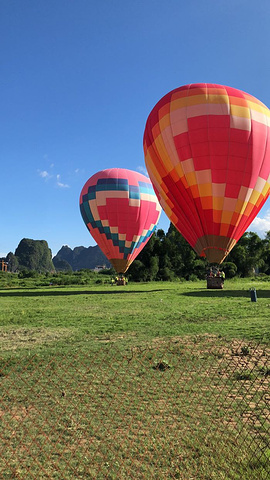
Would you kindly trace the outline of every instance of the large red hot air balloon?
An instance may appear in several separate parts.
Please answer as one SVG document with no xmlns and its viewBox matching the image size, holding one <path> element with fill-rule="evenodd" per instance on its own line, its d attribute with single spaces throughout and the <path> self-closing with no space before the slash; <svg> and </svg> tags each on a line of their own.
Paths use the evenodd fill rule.
<svg viewBox="0 0 270 480">
<path fill-rule="evenodd" d="M 269 176 L 270 170 L 270 113 L 268 108 L 253 96 L 234 88 L 213 84 L 191 84 L 175 89 L 163 97 L 155 106 L 148 117 L 144 134 L 144 147 L 146 167 L 162 207 L 171 221 L 199 255 L 205 256 L 210 263 L 221 263 L 248 227 L 269 196 L 270 184 Z"/>
<path fill-rule="evenodd" d="M 80 200 L 80 208 L 83 219 L 89 231 L 101 249 L 118 273 L 125 273 L 132 262 L 147 243 L 155 229 L 161 213 L 161 209 L 149 178 L 137 172 L 125 169 L 115 168 L 101 171 L 89 178 L 81 191 Z"/>
</svg>

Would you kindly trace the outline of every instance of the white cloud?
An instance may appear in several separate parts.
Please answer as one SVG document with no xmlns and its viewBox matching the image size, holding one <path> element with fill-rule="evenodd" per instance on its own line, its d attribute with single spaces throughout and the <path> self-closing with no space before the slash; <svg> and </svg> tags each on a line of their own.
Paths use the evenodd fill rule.
<svg viewBox="0 0 270 480">
<path fill-rule="evenodd" d="M 49 178 L 49 173 L 45 170 L 43 171 L 39 171 L 39 175 L 43 178 Z"/>
<path fill-rule="evenodd" d="M 256 217 L 248 228 L 248 231 L 256 232 L 259 236 L 263 237 L 264 236 L 266 232 L 270 231 L 270 210 L 267 210 L 264 217 L 260 217 L 258 216 Z"/>
<path fill-rule="evenodd" d="M 139 172 L 148 177 L 149 177 L 147 170 L 144 166 L 138 166 L 137 169 Z"/>
<path fill-rule="evenodd" d="M 59 186 L 61 188 L 69 188 L 69 185 L 67 184 L 63 184 L 65 183 L 60 182 L 60 175 L 58 174 L 56 175 L 57 181 L 57 186 Z"/>
<path fill-rule="evenodd" d="M 61 188 L 69 188 L 71 187 L 67 184 L 65 184 L 61 182 L 57 181 L 57 186 L 59 186 Z"/>
<path fill-rule="evenodd" d="M 60 177 L 61 179 L 60 174 L 54 175 L 48 173 L 48 171 L 44 170 L 38 170 L 38 175 L 46 181 L 49 179 L 54 178 L 56 178 L 56 185 L 60 188 L 70 188 L 70 186 L 69 185 L 62 182 L 61 183 Z M 54 166 L 52 163 L 51 168 Z"/>
</svg>

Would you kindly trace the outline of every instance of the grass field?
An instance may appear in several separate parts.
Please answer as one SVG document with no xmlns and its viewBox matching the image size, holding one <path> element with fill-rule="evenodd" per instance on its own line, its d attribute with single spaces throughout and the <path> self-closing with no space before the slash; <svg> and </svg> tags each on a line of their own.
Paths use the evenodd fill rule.
<svg viewBox="0 0 270 480">
<path fill-rule="evenodd" d="M 208 333 L 230 337 L 239 337 L 270 342 L 270 282 L 228 281 L 224 290 L 207 290 L 204 282 L 130 284 L 123 287 L 110 286 L 64 287 L 27 288 L 0 290 L 0 329 L 2 348 L 36 348 L 54 346 L 58 349 L 63 338 L 65 346 L 79 342 L 81 347 L 103 336 L 110 338 L 120 336 L 122 341 L 133 342 L 143 338 L 148 340 L 159 337 Z M 258 301 L 251 303 L 249 289 L 256 286 Z"/>
<path fill-rule="evenodd" d="M 227 281 L 224 290 L 207 290 L 204 282 L 130 284 L 123 287 L 98 285 L 78 287 L 8 288 L 0 290 L 0 377 L 2 389 L 0 408 L 2 451 L 0 446 L 0 478 L 41 479 L 107 478 L 112 479 L 157 479 L 178 478 L 186 480 L 227 479 L 267 479 L 270 472 L 269 411 L 270 286 L 269 282 L 246 280 Z M 255 287 L 257 291 L 258 302 L 251 302 L 249 289 Z"/>
</svg>

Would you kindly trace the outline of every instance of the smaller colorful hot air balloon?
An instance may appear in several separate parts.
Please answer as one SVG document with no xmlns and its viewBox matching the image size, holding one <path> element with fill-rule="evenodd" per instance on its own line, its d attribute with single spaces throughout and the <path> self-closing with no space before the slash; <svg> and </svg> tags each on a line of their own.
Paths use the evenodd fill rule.
<svg viewBox="0 0 270 480">
<path fill-rule="evenodd" d="M 161 209 L 149 178 L 137 172 L 125 169 L 115 168 L 101 171 L 90 177 L 83 187 L 80 197 L 80 208 L 83 219 L 90 233 L 118 273 L 122 274 L 126 272 L 130 265 L 146 244 L 155 230 L 161 213 Z"/>
</svg>

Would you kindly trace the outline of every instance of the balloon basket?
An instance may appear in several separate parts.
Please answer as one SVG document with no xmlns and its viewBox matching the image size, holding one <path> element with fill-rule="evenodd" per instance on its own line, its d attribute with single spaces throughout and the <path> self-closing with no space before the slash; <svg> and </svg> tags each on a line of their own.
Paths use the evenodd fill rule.
<svg viewBox="0 0 270 480">
<path fill-rule="evenodd" d="M 116 283 L 118 287 L 119 286 L 126 285 L 126 279 L 124 278 L 121 278 L 117 279 Z"/>
<path fill-rule="evenodd" d="M 207 277 L 207 289 L 223 289 L 224 285 L 224 278 L 220 277 Z"/>
</svg>

